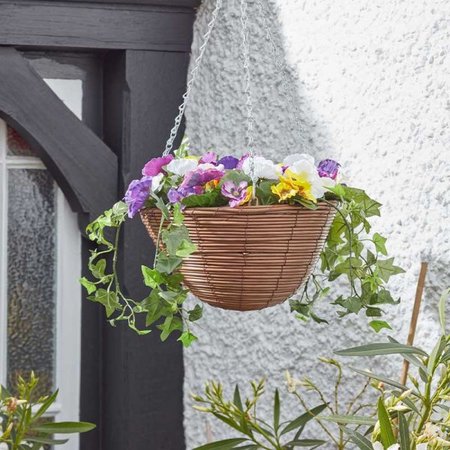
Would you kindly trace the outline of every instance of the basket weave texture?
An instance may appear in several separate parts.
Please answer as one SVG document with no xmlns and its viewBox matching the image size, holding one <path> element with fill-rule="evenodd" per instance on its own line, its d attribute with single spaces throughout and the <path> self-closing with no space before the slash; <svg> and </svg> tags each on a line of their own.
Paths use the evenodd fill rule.
<svg viewBox="0 0 450 450">
<path fill-rule="evenodd" d="M 334 208 L 325 203 L 320 203 L 318 209 L 310 210 L 300 206 L 280 205 L 240 207 L 194 208 L 184 210 L 185 224 L 189 231 L 191 239 L 198 247 L 198 251 L 184 261 L 181 269 L 185 284 L 196 297 L 213 306 L 231 310 L 247 311 L 263 309 L 283 302 L 294 294 L 307 280 L 316 264 L 328 234 L 335 212 Z M 162 213 L 156 207 L 141 211 L 141 218 L 154 242 L 156 242 Z"/>
</svg>

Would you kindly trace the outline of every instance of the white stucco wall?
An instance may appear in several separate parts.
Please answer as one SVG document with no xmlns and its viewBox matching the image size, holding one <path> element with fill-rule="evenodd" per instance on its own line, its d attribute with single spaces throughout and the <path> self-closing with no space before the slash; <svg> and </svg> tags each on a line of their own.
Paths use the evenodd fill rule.
<svg viewBox="0 0 450 450">
<path fill-rule="evenodd" d="M 357 0 L 337 2 L 333 0 L 262 0 L 270 10 L 268 17 L 292 69 L 290 94 L 283 91 L 264 31 L 264 23 L 253 0 L 249 0 L 253 46 L 252 59 L 257 120 L 256 145 L 263 155 L 279 159 L 283 155 L 300 150 L 312 153 L 316 158 L 331 157 L 338 159 L 351 177 L 351 184 L 365 189 L 383 204 L 383 218 L 376 223 L 377 230 L 389 237 L 388 248 L 408 273 L 391 282 L 392 290 L 403 298 L 403 304 L 388 313 L 397 337 L 405 341 L 421 258 L 429 261 L 430 268 L 417 342 L 426 345 L 432 342 L 437 333 L 436 294 L 450 284 L 449 160 L 450 156 L 449 99 L 450 77 L 450 3 L 446 0 Z M 206 442 L 207 436 L 230 437 L 217 422 L 191 409 L 190 392 L 199 392 L 207 379 L 221 380 L 228 386 L 267 375 L 270 387 L 283 386 L 283 371 L 287 369 L 298 376 L 307 375 L 325 385 L 327 376 L 316 364 L 317 355 L 331 356 L 333 349 L 346 347 L 372 338 L 364 317 L 335 320 L 335 310 L 324 302 L 321 312 L 331 319 L 331 326 L 304 325 L 296 321 L 286 305 L 255 313 L 236 313 L 205 307 L 205 316 L 197 331 L 201 341 L 185 352 L 185 425 L 188 450 Z M 220 153 L 243 153 L 245 139 L 242 87 L 242 65 L 239 59 L 239 1 L 226 0 L 224 12 L 213 37 L 187 115 L 187 131 L 195 148 L 201 150 L 213 147 Z M 207 0 L 199 10 L 193 54 L 197 55 L 200 34 L 205 31 L 213 1 Z M 294 110 L 290 96 L 300 107 L 301 129 L 294 125 Z M 399 371 L 400 364 L 390 369 L 395 373 Z"/>
</svg>

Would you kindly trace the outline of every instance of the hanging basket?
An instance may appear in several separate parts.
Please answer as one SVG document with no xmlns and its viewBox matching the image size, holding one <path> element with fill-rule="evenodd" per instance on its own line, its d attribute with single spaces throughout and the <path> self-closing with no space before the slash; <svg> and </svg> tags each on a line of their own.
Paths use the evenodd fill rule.
<svg viewBox="0 0 450 450">
<path fill-rule="evenodd" d="M 294 294 L 310 275 L 319 257 L 328 234 L 335 212 L 333 207 L 325 203 L 319 203 L 317 210 L 310 210 L 303 207 L 286 205 L 254 206 L 234 208 L 227 207 L 195 208 L 184 210 L 185 224 L 189 231 L 191 240 L 198 246 L 198 251 L 184 261 L 181 269 L 185 284 L 196 297 L 213 306 L 225 309 L 243 311 L 258 310 L 282 303 Z M 154 242 L 156 242 L 162 213 L 155 207 L 141 211 L 141 218 Z"/>
</svg>

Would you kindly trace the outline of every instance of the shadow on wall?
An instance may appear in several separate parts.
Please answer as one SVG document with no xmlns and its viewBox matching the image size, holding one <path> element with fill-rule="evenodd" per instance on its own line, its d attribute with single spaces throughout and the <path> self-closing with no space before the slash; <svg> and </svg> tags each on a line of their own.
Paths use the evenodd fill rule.
<svg viewBox="0 0 450 450">
<path fill-rule="evenodd" d="M 251 70 L 255 125 L 254 132 L 255 152 L 263 156 L 279 159 L 281 154 L 305 152 L 318 156 L 329 146 L 331 141 L 324 126 L 316 118 L 301 81 L 294 70 L 286 62 L 285 46 L 276 5 L 266 0 L 249 0 L 248 4 Z M 245 75 L 242 53 L 242 32 L 240 0 L 225 1 L 204 58 L 187 112 L 187 132 L 193 149 L 199 152 L 212 148 L 221 153 L 232 152 L 240 154 L 245 153 L 246 141 Z M 198 13 L 195 32 L 193 60 L 197 57 L 201 39 L 210 19 L 215 2 L 204 2 Z M 271 31 L 271 38 L 267 30 Z"/>
</svg>

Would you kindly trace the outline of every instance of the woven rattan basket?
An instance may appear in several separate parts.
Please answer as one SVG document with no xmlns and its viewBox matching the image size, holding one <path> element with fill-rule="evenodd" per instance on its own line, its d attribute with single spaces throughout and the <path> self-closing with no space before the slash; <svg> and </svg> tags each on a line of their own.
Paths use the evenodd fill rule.
<svg viewBox="0 0 450 450">
<path fill-rule="evenodd" d="M 263 309 L 283 302 L 295 293 L 298 288 L 306 281 L 313 269 L 321 252 L 336 211 L 326 203 L 320 203 L 318 209 L 312 211 L 302 207 L 283 205 L 239 207 L 195 208 L 185 210 L 185 224 L 189 230 L 191 239 L 198 247 L 198 251 L 184 261 L 181 269 L 185 284 L 193 294 L 208 304 L 225 309 L 244 311 Z M 141 218 L 154 242 L 156 242 L 161 216 L 159 209 L 154 208 L 141 211 Z"/>
</svg>

